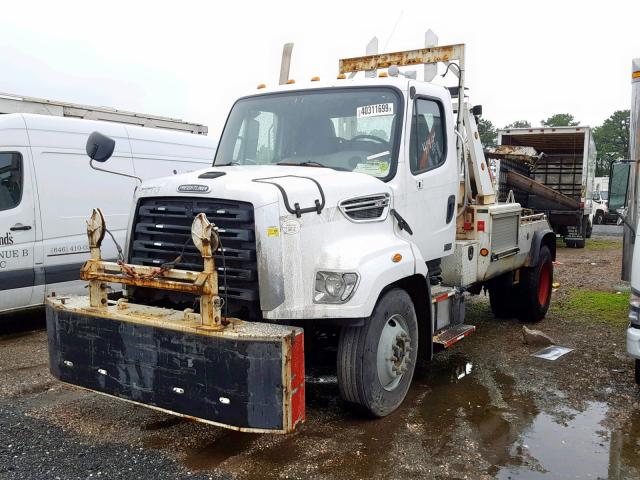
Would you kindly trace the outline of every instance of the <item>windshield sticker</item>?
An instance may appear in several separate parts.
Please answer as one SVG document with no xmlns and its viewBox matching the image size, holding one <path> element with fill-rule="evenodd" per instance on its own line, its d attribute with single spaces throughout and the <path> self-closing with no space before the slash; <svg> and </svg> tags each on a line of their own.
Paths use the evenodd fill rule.
<svg viewBox="0 0 640 480">
<path fill-rule="evenodd" d="M 376 154 L 372 154 L 372 155 L 366 157 L 367 160 L 373 160 L 390 154 L 391 153 L 387 150 Z"/>
<path fill-rule="evenodd" d="M 394 103 L 383 103 L 381 104 L 377 104 L 361 106 L 356 109 L 356 118 L 362 118 L 378 116 L 394 115 Z"/>
<path fill-rule="evenodd" d="M 386 176 L 389 170 L 390 164 L 388 161 L 380 161 L 376 162 L 358 163 L 353 171 L 359 173 L 363 173 L 374 176 Z"/>
</svg>

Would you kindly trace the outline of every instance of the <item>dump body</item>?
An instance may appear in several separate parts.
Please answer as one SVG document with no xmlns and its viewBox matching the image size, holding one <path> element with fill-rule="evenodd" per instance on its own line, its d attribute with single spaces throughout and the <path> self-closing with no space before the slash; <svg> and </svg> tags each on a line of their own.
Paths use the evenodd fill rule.
<svg viewBox="0 0 640 480">
<path fill-rule="evenodd" d="M 532 162 L 523 162 L 511 160 L 500 160 L 499 199 L 505 201 L 509 191 L 513 191 L 515 198 L 523 207 L 547 214 L 550 222 L 555 231 L 569 241 L 583 241 L 587 234 L 592 207 L 596 160 L 596 151 L 590 127 L 578 126 L 573 127 L 524 128 L 498 130 L 498 144 L 504 146 L 524 146 L 533 147 L 542 157 Z M 539 186 L 527 181 L 521 177 L 526 177 L 538 183 Z M 553 190 L 557 195 L 547 194 L 547 190 Z"/>
</svg>

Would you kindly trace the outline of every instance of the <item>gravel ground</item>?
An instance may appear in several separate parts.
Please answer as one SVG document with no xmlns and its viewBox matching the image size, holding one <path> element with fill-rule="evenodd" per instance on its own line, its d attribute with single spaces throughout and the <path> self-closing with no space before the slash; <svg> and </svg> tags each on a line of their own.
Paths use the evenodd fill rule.
<svg viewBox="0 0 640 480">
<path fill-rule="evenodd" d="M 633 364 L 625 354 L 625 318 L 605 322 L 599 311 L 569 309 L 575 292 L 603 292 L 611 296 L 625 295 L 629 287 L 619 280 L 621 253 L 619 239 L 599 236 L 584 250 L 559 248 L 555 279 L 561 285 L 554 293 L 553 306 L 546 319 L 536 326 L 553 337 L 560 344 L 576 349 L 553 363 L 529 355 L 536 350 L 522 344 L 522 325 L 515 321 L 492 320 L 486 296 L 477 296 L 469 302 L 468 322 L 477 325 L 477 332 L 416 372 L 413 386 L 402 408 L 391 416 L 373 422 L 351 411 L 337 397 L 337 384 L 330 370 L 315 370 L 307 383 L 307 423 L 297 432 L 288 436 L 243 434 L 185 420 L 60 384 L 47 373 L 46 332 L 38 331 L 0 336 L 0 479 L 145 478 L 458 478 L 640 478 L 640 396 L 632 378 Z"/>
</svg>

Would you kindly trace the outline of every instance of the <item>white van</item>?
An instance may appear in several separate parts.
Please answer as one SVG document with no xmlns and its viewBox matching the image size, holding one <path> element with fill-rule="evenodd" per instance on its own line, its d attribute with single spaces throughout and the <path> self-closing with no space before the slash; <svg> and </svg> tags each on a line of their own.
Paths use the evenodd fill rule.
<svg viewBox="0 0 640 480">
<path fill-rule="evenodd" d="M 215 141 L 205 136 L 105 122 L 30 114 L 0 114 L 0 313 L 23 308 L 41 306 L 48 294 L 84 293 L 83 283 L 78 280 L 80 266 L 88 257 L 88 245 L 86 235 L 86 220 L 94 207 L 101 206 L 107 225 L 123 248 L 133 192 L 137 184 L 135 179 L 96 171 L 90 167 L 85 148 L 89 133 L 98 131 L 116 140 L 114 155 L 105 168 L 145 179 L 192 171 L 211 166 L 215 152 Z M 105 258 L 117 258 L 116 249 L 110 239 L 104 239 Z"/>
</svg>

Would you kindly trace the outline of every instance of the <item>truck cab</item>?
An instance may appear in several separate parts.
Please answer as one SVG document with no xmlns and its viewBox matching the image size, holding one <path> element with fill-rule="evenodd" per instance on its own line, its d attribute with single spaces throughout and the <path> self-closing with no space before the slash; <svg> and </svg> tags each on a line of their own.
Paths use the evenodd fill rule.
<svg viewBox="0 0 640 480">
<path fill-rule="evenodd" d="M 467 337 L 476 327 L 464 324 L 464 296 L 488 288 L 495 314 L 539 322 L 549 307 L 556 240 L 544 214 L 528 215 L 517 202 L 498 203 L 476 126 L 475 109 L 451 92 L 464 92 L 464 45 L 456 45 L 341 60 L 339 76 L 331 82 L 288 83 L 258 90 L 237 100 L 229 112 L 212 168 L 144 182 L 136 191 L 124 256 L 117 264 L 101 261 L 100 247 L 106 226 L 97 209 L 87 229 L 93 258 L 83 266 L 82 278 L 89 281 L 89 297 L 65 301 L 51 300 L 48 310 L 52 373 L 65 381 L 220 425 L 251 431 L 291 431 L 301 420 L 299 395 L 304 386 L 304 371 L 300 369 L 302 327 L 318 325 L 340 326 L 336 370 L 341 398 L 381 418 L 399 407 L 409 388 L 417 362 Z M 395 68 L 384 69 L 378 78 L 346 79 L 347 72 L 456 60 L 459 86 L 453 89 L 407 78 Z M 154 340 L 176 350 L 162 354 L 176 356 L 168 365 L 190 365 L 194 344 L 205 371 L 224 371 L 213 381 L 185 385 L 173 369 L 134 352 L 149 351 Z M 103 289 L 105 281 L 127 284 L 127 301 L 111 303 Z M 109 349 L 87 344 L 90 357 L 66 358 L 80 349 L 79 339 L 108 337 Z M 129 375 L 111 384 L 99 375 L 125 368 Z M 250 353 L 271 341 L 275 357 Z M 106 144 L 88 145 L 87 152 L 101 151 Z M 138 393 L 154 376 L 173 383 L 154 382 Z M 261 382 L 253 382 L 255 372 L 261 372 Z M 132 355 L 126 368 L 118 365 Z M 143 378 L 138 370 L 154 372 Z M 113 321 L 125 327 L 114 330 Z"/>
</svg>

